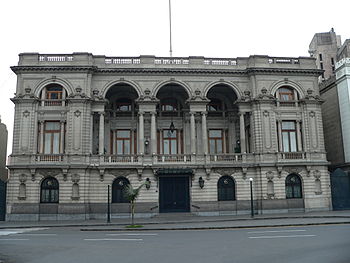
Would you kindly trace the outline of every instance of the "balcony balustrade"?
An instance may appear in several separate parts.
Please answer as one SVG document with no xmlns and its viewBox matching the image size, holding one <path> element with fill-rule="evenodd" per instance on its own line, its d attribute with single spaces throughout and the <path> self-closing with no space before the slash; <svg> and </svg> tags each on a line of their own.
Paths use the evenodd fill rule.
<svg viewBox="0 0 350 263">
<path fill-rule="evenodd" d="M 62 154 L 37 154 L 39 155 L 35 155 L 35 161 L 38 162 L 63 162 L 64 160 L 64 155 Z"/>
<path fill-rule="evenodd" d="M 156 162 L 161 163 L 191 163 L 192 159 L 192 156 L 189 154 L 185 154 L 167 155 L 159 155 L 161 154 L 155 156 L 157 157 L 155 158 Z"/>
<path fill-rule="evenodd" d="M 137 155 L 105 155 L 104 158 L 104 162 L 109 163 L 138 163 L 139 159 L 139 156 Z"/>
<path fill-rule="evenodd" d="M 46 100 L 41 100 L 41 106 L 50 107 L 57 107 L 66 106 L 66 101 L 61 99 L 44 99 Z"/>
<path fill-rule="evenodd" d="M 301 160 L 306 159 L 306 153 L 304 152 L 281 152 L 279 157 L 281 158 L 279 159 L 290 160 Z"/>
</svg>

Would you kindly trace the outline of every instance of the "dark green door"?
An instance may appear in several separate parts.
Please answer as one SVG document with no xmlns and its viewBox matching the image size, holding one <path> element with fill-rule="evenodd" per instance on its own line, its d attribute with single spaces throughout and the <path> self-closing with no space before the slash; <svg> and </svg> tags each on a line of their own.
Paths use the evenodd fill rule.
<svg viewBox="0 0 350 263">
<path fill-rule="evenodd" d="M 350 177 L 348 173 L 338 168 L 331 175 L 331 180 L 332 200 L 333 210 L 341 210 L 350 209 Z"/>
<path fill-rule="evenodd" d="M 189 212 L 189 177 L 159 177 L 159 192 L 160 212 Z"/>
<path fill-rule="evenodd" d="M 6 212 L 6 183 L 0 180 L 0 221 L 4 221 L 5 220 Z"/>
</svg>

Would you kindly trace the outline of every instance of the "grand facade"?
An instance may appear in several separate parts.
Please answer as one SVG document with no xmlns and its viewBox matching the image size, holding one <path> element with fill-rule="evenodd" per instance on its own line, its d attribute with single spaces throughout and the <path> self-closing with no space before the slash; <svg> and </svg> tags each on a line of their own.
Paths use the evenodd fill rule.
<svg viewBox="0 0 350 263">
<path fill-rule="evenodd" d="M 136 187 L 144 183 L 136 208 L 137 216 L 145 217 L 168 212 L 189 212 L 200 215 L 241 214 L 250 212 L 250 177 L 253 181 L 254 206 L 257 213 L 321 210 L 331 210 L 329 179 L 323 134 L 318 78 L 322 71 L 317 69 L 314 58 L 281 58 L 262 56 L 232 59 L 217 59 L 200 57 L 168 58 L 150 56 L 130 57 L 113 57 L 97 56 L 87 53 L 75 53 L 67 55 L 51 55 L 32 53 L 19 54 L 19 64 L 11 68 L 18 76 L 17 88 L 13 101 L 15 105 L 15 116 L 13 150 L 9 163 L 10 175 L 7 198 L 7 220 L 85 219 L 105 217 L 109 185 L 111 190 L 112 217 L 127 216 L 130 210 L 122 191 L 126 184 L 131 184 Z"/>
</svg>

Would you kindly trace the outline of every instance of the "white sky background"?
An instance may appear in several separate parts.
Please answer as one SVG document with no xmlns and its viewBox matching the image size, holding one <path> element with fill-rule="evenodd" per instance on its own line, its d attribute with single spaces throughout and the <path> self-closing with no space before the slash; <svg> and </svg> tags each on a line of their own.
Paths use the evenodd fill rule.
<svg viewBox="0 0 350 263">
<path fill-rule="evenodd" d="M 146 55 L 169 56 L 169 33 L 168 0 L 62 0 L 58 1 L 42 0 L 1 0 L 0 5 L 0 111 L 2 122 L 6 124 L 9 132 L 8 154 L 12 153 L 12 141 L 14 104 L 10 100 L 13 96 L 16 86 L 16 76 L 9 67 L 18 64 L 18 54 L 24 52 L 55 53 L 89 52 L 96 55 L 117 56 L 133 56 Z M 331 1 L 319 0 L 253 0 L 249 1 L 227 0 L 172 0 L 173 56 L 242 57 L 256 54 L 275 56 L 308 56 L 308 46 L 314 34 L 318 32 L 327 32 L 333 27 L 338 35 L 342 35 L 342 41 L 350 37 L 350 0 Z"/>
</svg>

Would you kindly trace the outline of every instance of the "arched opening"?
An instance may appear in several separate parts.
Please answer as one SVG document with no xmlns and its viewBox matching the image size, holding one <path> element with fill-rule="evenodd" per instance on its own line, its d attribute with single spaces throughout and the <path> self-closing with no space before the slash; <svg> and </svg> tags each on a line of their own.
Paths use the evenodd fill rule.
<svg viewBox="0 0 350 263">
<path fill-rule="evenodd" d="M 59 185 L 58 180 L 52 177 L 48 177 L 43 180 L 41 184 L 41 198 L 40 202 L 43 203 L 58 203 L 59 201 Z"/>
<path fill-rule="evenodd" d="M 52 83 L 47 85 L 42 89 L 40 97 L 41 97 L 42 104 L 40 105 L 45 106 L 65 106 L 65 99 L 67 95 L 67 93 L 65 89 L 60 84 Z"/>
<path fill-rule="evenodd" d="M 107 92 L 105 97 L 108 101 L 106 108 L 107 114 L 111 117 L 127 117 L 134 116 L 136 112 L 137 108 L 135 101 L 138 97 L 138 95 L 136 91 L 133 87 L 128 84 L 123 83 L 119 83 L 109 88 Z"/>
<path fill-rule="evenodd" d="M 109 131 L 109 136 L 105 137 L 104 153 L 112 155 L 127 156 L 125 160 L 129 160 L 131 155 L 137 153 L 137 131 L 133 128 L 137 126 L 137 116 L 138 108 L 136 101 L 139 97 L 135 88 L 128 84 L 124 83 L 118 83 L 109 88 L 105 97 L 108 101 L 108 102 L 105 108 L 105 114 L 104 118 L 105 122 L 103 129 Z M 101 116 L 95 113 L 94 120 L 94 134 L 99 134 L 101 122 Z M 97 153 L 99 148 L 99 143 L 98 136 L 94 136 L 94 145 L 95 153 Z M 123 156 L 122 160 L 124 160 Z"/>
<path fill-rule="evenodd" d="M 159 130 L 157 135 L 158 147 L 157 152 L 167 155 L 175 155 L 184 153 L 183 122 L 183 116 L 185 111 L 189 111 L 189 106 L 185 103 L 189 97 L 187 92 L 185 88 L 178 84 L 171 83 L 163 86 L 159 89 L 156 95 L 157 99 L 159 99 L 159 104 L 157 105 L 158 123 L 158 128 Z"/>
<path fill-rule="evenodd" d="M 235 194 L 235 183 L 232 177 L 228 176 L 222 176 L 218 181 L 217 187 L 218 191 L 218 201 L 232 201 L 236 199 Z"/>
<path fill-rule="evenodd" d="M 207 105 L 208 118 L 207 116 L 208 124 L 208 143 L 209 153 L 216 155 L 216 154 L 233 153 L 237 152 L 240 148 L 239 141 L 240 137 L 239 133 L 238 112 L 238 107 L 235 103 L 238 97 L 234 90 L 230 86 L 223 84 L 217 84 L 210 88 L 206 95 L 209 102 Z M 211 125 L 211 123 L 215 123 L 215 125 Z"/>
<path fill-rule="evenodd" d="M 279 88 L 278 88 L 275 94 L 275 96 L 277 99 L 277 105 L 280 106 L 284 107 L 289 106 L 295 106 L 299 105 L 297 103 L 299 99 L 299 95 L 297 91 L 297 90 L 292 87 L 288 86 L 283 86 Z"/>
<path fill-rule="evenodd" d="M 285 185 L 286 193 L 286 197 L 287 199 L 302 198 L 302 183 L 299 175 L 295 174 L 291 174 L 286 177 Z"/>
<path fill-rule="evenodd" d="M 124 194 L 124 190 L 126 186 L 130 184 L 129 180 L 127 178 L 123 177 L 118 177 L 120 178 L 115 179 L 112 185 L 112 203 L 127 203 L 129 202 L 126 198 Z"/>
</svg>

